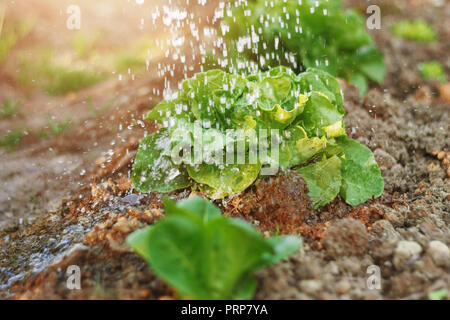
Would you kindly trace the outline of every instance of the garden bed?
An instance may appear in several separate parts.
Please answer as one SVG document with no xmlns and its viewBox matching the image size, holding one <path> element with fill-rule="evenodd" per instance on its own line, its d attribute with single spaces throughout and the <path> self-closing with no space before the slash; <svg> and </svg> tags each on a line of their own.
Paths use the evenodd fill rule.
<svg viewBox="0 0 450 320">
<path fill-rule="evenodd" d="M 450 5 L 435 6 L 433 1 L 395 1 L 395 5 L 386 5 L 381 1 L 382 29 L 371 31 L 377 46 L 385 56 L 387 76 L 383 84 L 373 85 L 365 97 L 361 98 L 356 87 L 341 80 L 345 99 L 347 135 L 372 149 L 386 183 L 382 196 L 355 207 L 348 205 L 339 197 L 320 209 L 312 209 L 305 182 L 294 170 L 282 176 L 259 178 L 251 187 L 236 196 L 214 202 L 225 215 L 246 219 L 266 236 L 276 233 L 302 236 L 304 244 L 299 251 L 284 262 L 257 272 L 258 287 L 254 299 L 426 299 L 429 293 L 444 288 L 450 291 L 450 261 L 448 250 L 450 242 L 450 203 L 448 179 L 450 175 L 449 130 L 449 104 L 442 85 L 435 81 L 422 79 L 416 65 L 425 60 L 440 61 L 449 77 L 450 27 Z M 145 262 L 134 253 L 125 242 L 126 235 L 164 217 L 162 194 L 153 192 L 140 196 L 134 195 L 129 175 L 139 142 L 145 132 L 154 132 L 155 126 L 139 119 L 162 98 L 153 94 L 153 89 L 163 90 L 166 84 L 155 69 L 136 80 L 110 79 L 71 96 L 49 97 L 37 91 L 26 92 L 5 73 L 0 74 L 0 88 L 28 101 L 22 116 L 0 124 L 2 132 L 24 122 L 31 128 L 39 128 L 47 119 L 36 116 L 41 105 L 61 115 L 60 124 L 72 108 L 79 110 L 64 133 L 42 139 L 29 135 L 23 139 L 17 150 L 0 152 L 2 194 L 0 200 L 0 297 L 16 299 L 77 299 L 110 298 L 156 299 L 175 298 L 174 291 L 152 273 Z M 438 33 L 438 42 L 424 45 L 394 37 L 388 26 L 394 22 L 410 17 L 420 17 L 430 22 Z M 65 269 L 71 265 L 81 266 L 81 290 L 67 290 Z M 368 277 L 367 268 L 375 264 L 381 268 L 381 290 L 368 290 L 366 282 Z M 115 98 L 106 113 L 94 117 L 86 102 L 90 96 L 96 106 L 106 105 L 110 96 Z M 187 189 L 170 193 L 171 197 L 180 200 L 197 194 Z M 214 6 L 201 7 L 202 17 L 213 16 Z M 172 80 L 174 84 L 184 76 L 180 62 Z M 352 5 L 364 8 L 358 1 L 350 1 Z M 161 57 L 151 63 L 155 66 L 165 58 Z"/>
</svg>

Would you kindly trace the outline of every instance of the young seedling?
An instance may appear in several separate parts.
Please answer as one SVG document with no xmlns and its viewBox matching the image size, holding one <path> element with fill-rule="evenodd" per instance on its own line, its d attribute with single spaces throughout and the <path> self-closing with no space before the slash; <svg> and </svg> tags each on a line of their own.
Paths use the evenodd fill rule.
<svg viewBox="0 0 450 320">
<path fill-rule="evenodd" d="M 14 100 L 13 98 L 9 97 L 4 101 L 0 110 L 0 120 L 1 118 L 12 117 L 18 115 L 20 111 L 21 106 L 20 102 Z"/>
<path fill-rule="evenodd" d="M 59 135 L 68 129 L 72 123 L 72 121 L 70 118 L 60 122 L 55 119 L 54 118 L 49 116 L 47 120 L 47 124 L 46 128 L 41 130 L 40 135 L 42 138 L 46 138 L 50 135 L 53 136 L 57 136 Z"/>
<path fill-rule="evenodd" d="M 277 263 L 297 251 L 301 244 L 301 240 L 293 236 L 281 236 L 265 238 L 250 224 L 242 220 L 225 217 L 220 212 L 212 203 L 200 197 L 194 197 L 182 201 L 177 204 L 168 198 L 164 198 L 165 210 L 165 217 L 151 226 L 133 233 L 126 239 L 129 245 L 148 262 L 152 270 L 160 277 L 176 289 L 180 298 L 209 299 L 250 299 L 253 295 L 256 288 L 256 283 L 253 277 L 255 270 Z"/>
<path fill-rule="evenodd" d="M 44 85 L 44 89 L 48 94 L 56 96 L 78 91 L 85 88 L 93 85 L 104 80 L 106 76 L 103 74 L 85 70 L 70 70 L 63 67 L 58 67 L 54 66 L 47 70 L 50 74 L 46 79 L 47 83 Z"/>
<path fill-rule="evenodd" d="M 423 78 L 428 79 L 435 79 L 443 83 L 447 82 L 447 78 L 443 68 L 441 64 L 437 61 L 430 61 L 428 62 L 424 62 L 420 64 L 419 64 L 418 68 L 421 73 Z"/>
<path fill-rule="evenodd" d="M 399 37 L 410 40 L 413 40 L 419 42 L 432 42 L 436 40 L 436 33 L 432 27 L 423 20 L 419 19 L 418 20 L 412 21 L 405 20 L 397 23 L 392 26 L 392 32 Z"/>
<path fill-rule="evenodd" d="M 2 147 L 8 150 L 8 151 L 12 151 L 16 149 L 24 135 L 24 132 L 22 128 L 18 128 L 11 131 L 1 139 L 0 140 L 0 147 Z"/>
</svg>

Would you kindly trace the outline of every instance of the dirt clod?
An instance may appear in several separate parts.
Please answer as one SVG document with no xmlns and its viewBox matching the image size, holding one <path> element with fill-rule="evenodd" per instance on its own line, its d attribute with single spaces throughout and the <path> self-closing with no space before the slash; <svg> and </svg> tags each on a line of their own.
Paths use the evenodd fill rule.
<svg viewBox="0 0 450 320">
<path fill-rule="evenodd" d="M 351 255 L 359 256 L 365 253 L 368 247 L 368 235 L 364 224 L 358 220 L 352 219 L 343 219 L 333 224 L 328 230 L 328 234 L 323 243 L 328 257 L 333 258 L 337 258 L 341 256 L 353 256 Z"/>
<path fill-rule="evenodd" d="M 381 170 L 384 170 L 392 168 L 397 162 L 395 158 L 393 157 L 388 153 L 382 149 L 379 148 L 374 151 L 374 155 L 377 162 Z"/>
<path fill-rule="evenodd" d="M 373 233 L 378 235 L 379 236 L 381 240 L 389 240 L 394 241 L 399 239 L 400 237 L 399 233 L 397 232 L 389 221 L 384 219 L 382 219 L 377 221 L 373 224 L 372 229 Z"/>
</svg>

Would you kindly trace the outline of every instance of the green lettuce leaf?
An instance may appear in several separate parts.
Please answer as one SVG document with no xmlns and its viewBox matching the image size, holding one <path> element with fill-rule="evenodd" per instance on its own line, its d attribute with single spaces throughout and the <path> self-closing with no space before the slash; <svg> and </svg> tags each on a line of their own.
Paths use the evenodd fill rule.
<svg viewBox="0 0 450 320">
<path fill-rule="evenodd" d="M 310 93 L 302 114 L 298 116 L 296 123 L 300 125 L 305 129 L 309 136 L 321 136 L 326 135 L 325 127 L 327 127 L 338 124 L 343 125 L 344 114 L 339 111 L 336 105 L 331 102 L 326 95 L 325 95 L 320 92 L 314 91 Z"/>
<path fill-rule="evenodd" d="M 343 93 L 340 85 L 338 81 L 332 76 L 328 73 L 324 71 L 318 69 L 312 68 L 308 68 L 305 72 L 301 73 L 296 76 L 296 81 L 299 85 L 301 93 L 306 94 L 309 92 L 314 91 L 319 92 L 326 96 L 332 104 L 336 105 L 339 112 L 343 114 L 345 113 L 343 106 Z"/>
<path fill-rule="evenodd" d="M 164 192 L 168 192 L 188 187 L 192 184 L 185 169 L 173 163 L 170 156 L 166 153 L 170 142 L 168 131 L 165 129 L 160 129 L 159 131 L 148 136 L 142 139 L 134 164 L 131 178 L 134 186 L 139 192 L 148 192 L 153 191 Z"/>
<path fill-rule="evenodd" d="M 331 158 L 322 160 L 322 161 L 297 169 L 297 171 L 301 174 L 302 178 L 306 181 L 309 191 L 308 195 L 310 196 L 314 209 L 331 202 L 339 193 L 342 181 L 341 172 L 341 161 L 338 156 L 332 156 Z"/>
<path fill-rule="evenodd" d="M 384 80 L 385 74 L 385 70 L 384 59 L 382 55 L 374 46 L 370 47 L 364 48 L 358 51 L 357 56 L 359 71 L 368 79 L 380 83 Z"/>
<path fill-rule="evenodd" d="M 255 181 L 259 174 L 261 168 L 261 164 L 247 164 L 233 164 L 225 165 L 221 168 L 217 166 L 205 164 L 202 164 L 194 166 L 188 166 L 187 170 L 191 178 L 200 184 L 200 188 L 204 191 L 207 196 L 212 199 L 217 199 L 243 191 Z"/>
<path fill-rule="evenodd" d="M 182 84 L 183 89 L 181 93 L 182 97 L 189 101 L 190 110 L 197 120 L 205 122 L 209 126 L 214 126 L 218 121 L 221 126 L 226 126 L 226 122 L 227 105 L 232 106 L 237 99 L 243 95 L 247 88 L 245 80 L 237 75 L 230 74 L 220 70 L 211 70 L 204 73 L 197 73 L 194 78 L 184 80 Z"/>
<path fill-rule="evenodd" d="M 183 298 L 208 299 L 250 299 L 255 291 L 256 284 L 252 276 L 253 272 L 258 269 L 280 261 L 298 250 L 301 244 L 301 240 L 291 236 L 266 239 L 256 231 L 254 227 L 242 220 L 228 218 L 219 214 L 217 208 L 207 201 L 198 197 L 194 197 L 175 204 L 171 200 L 165 199 L 166 217 L 151 226 L 133 233 L 127 238 L 128 244 L 147 261 L 154 272 L 177 290 L 178 294 Z"/>
<path fill-rule="evenodd" d="M 342 168 L 342 186 L 339 194 L 344 198 L 347 203 L 354 206 L 364 202 L 373 197 L 378 197 L 382 194 L 384 187 L 384 182 L 379 168 L 373 154 L 370 149 L 360 144 L 358 141 L 344 137 L 336 138 L 338 145 L 342 148 L 345 158 L 344 166 Z"/>
</svg>

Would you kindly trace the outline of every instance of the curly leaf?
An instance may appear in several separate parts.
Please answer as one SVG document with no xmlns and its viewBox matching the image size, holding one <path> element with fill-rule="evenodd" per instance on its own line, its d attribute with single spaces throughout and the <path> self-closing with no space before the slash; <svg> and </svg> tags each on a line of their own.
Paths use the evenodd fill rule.
<svg viewBox="0 0 450 320">
<path fill-rule="evenodd" d="M 191 182 L 187 173 L 182 167 L 174 164 L 168 154 L 166 153 L 170 143 L 168 132 L 165 128 L 142 139 L 135 161 L 132 174 L 132 181 L 134 186 L 138 191 L 143 192 L 157 191 L 160 192 L 168 192 L 190 186 Z"/>
<path fill-rule="evenodd" d="M 197 182 L 208 197 L 212 199 L 218 199 L 233 194 L 238 193 L 244 190 L 254 182 L 258 176 L 261 169 L 261 164 L 232 164 L 226 165 L 222 168 L 213 165 L 203 164 L 194 166 L 188 166 L 187 169 L 189 176 Z"/>
<path fill-rule="evenodd" d="M 338 122 L 342 121 L 344 117 L 344 114 L 340 112 L 336 106 L 330 102 L 327 96 L 319 92 L 314 91 L 310 93 L 308 101 L 306 103 L 303 113 L 299 115 L 296 121 L 306 130 L 309 136 L 318 136 L 327 135 L 323 128 L 329 126 L 334 125 Z"/>
</svg>

